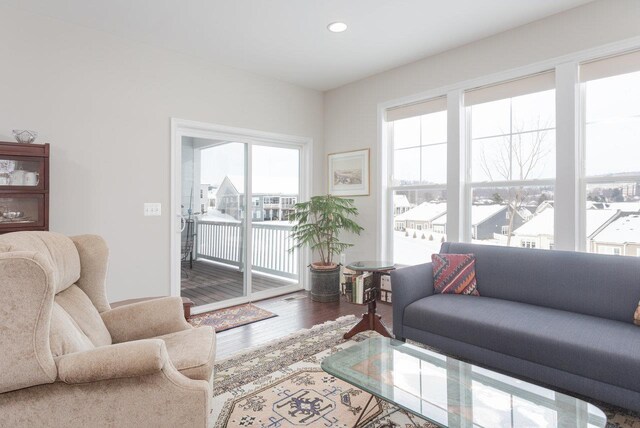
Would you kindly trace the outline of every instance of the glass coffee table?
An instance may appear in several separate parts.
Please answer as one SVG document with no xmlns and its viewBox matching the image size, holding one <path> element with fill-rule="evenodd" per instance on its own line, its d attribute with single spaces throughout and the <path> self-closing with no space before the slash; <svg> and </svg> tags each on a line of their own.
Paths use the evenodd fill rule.
<svg viewBox="0 0 640 428">
<path fill-rule="evenodd" d="M 385 337 L 375 337 L 356 344 L 324 359 L 322 369 L 328 373 L 371 394 L 371 398 L 360 415 L 362 419 L 373 399 L 386 401 L 410 413 L 441 427 L 568 427 L 603 428 L 607 421 L 605 414 L 595 406 L 579 399 L 431 351 Z"/>
</svg>

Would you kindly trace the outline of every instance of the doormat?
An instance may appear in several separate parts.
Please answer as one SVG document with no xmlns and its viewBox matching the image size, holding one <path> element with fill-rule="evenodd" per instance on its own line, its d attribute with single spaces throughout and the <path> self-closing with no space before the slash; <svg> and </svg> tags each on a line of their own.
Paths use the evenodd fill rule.
<svg viewBox="0 0 640 428">
<path fill-rule="evenodd" d="M 259 321 L 271 318 L 278 316 L 271 312 L 251 304 L 244 304 L 236 306 L 204 313 L 192 316 L 189 321 L 192 325 L 196 326 L 206 325 L 214 327 L 216 332 L 220 332 Z"/>
</svg>

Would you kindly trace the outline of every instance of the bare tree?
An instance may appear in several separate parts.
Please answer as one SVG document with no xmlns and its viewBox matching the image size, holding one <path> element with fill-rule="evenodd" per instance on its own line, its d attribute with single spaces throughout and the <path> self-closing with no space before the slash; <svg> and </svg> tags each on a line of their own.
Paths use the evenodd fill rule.
<svg viewBox="0 0 640 428">
<path fill-rule="evenodd" d="M 479 156 L 481 169 L 490 181 L 504 181 L 517 180 L 521 181 L 532 179 L 538 168 L 552 152 L 552 148 L 544 145 L 548 133 L 549 123 L 544 123 L 538 118 L 536 126 L 531 132 L 524 132 L 525 127 L 522 123 L 513 126 L 511 133 L 505 135 L 500 143 L 498 150 L 494 152 L 492 158 L 488 157 L 484 146 L 480 148 Z M 507 238 L 507 246 L 510 246 L 515 216 L 518 215 L 527 195 L 526 191 L 523 186 L 509 188 L 509 195 L 506 199 L 508 208 L 509 220 Z"/>
</svg>

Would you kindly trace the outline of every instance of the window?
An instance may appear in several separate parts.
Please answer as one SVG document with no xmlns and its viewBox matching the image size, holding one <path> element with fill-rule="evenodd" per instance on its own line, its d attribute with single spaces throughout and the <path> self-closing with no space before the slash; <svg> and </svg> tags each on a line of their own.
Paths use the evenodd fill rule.
<svg viewBox="0 0 640 428">
<path fill-rule="evenodd" d="M 388 130 L 392 155 L 389 164 L 391 178 L 387 186 L 389 190 L 389 199 L 393 201 L 392 219 L 390 224 L 394 225 L 392 235 L 393 261 L 399 265 L 424 263 L 432 253 L 437 253 L 445 237 L 447 202 L 446 204 L 447 161 L 447 123 L 446 98 L 437 98 L 423 102 L 404 106 L 387 111 Z"/>
<path fill-rule="evenodd" d="M 513 80 L 495 83 L 492 76 L 478 79 L 488 84 L 474 88 L 461 84 L 448 86 L 447 98 L 437 98 L 386 109 L 384 120 L 382 150 L 384 174 L 381 214 L 385 221 L 380 255 L 401 265 L 420 263 L 439 250 L 440 243 L 448 239 L 526 248 L 576 250 L 640 257 L 640 66 L 640 49 L 622 54 L 612 51 L 608 58 L 591 59 L 585 52 L 577 53 L 550 71 L 519 77 L 512 72 Z M 556 123 L 564 140 L 556 143 Z M 556 156 L 560 166 L 556 175 Z M 423 225 L 419 234 L 414 227 Z M 447 128 L 449 119 L 456 121 Z M 447 226 L 447 219 L 456 224 Z"/>
<path fill-rule="evenodd" d="M 521 245 L 522 248 L 536 248 L 536 244 L 535 241 L 527 240 L 522 240 L 520 245 Z"/>
<path fill-rule="evenodd" d="M 555 175 L 555 105 L 554 72 L 547 72 L 509 82 L 468 91 L 465 95 L 471 171 L 471 210 L 472 240 L 498 245 L 531 247 L 532 240 L 521 241 L 512 237 L 518 236 L 518 229 L 542 211 L 538 209 L 544 201 L 553 201 L 553 186 Z M 548 213 L 543 217 L 550 218 L 550 222 L 535 221 L 550 237 L 543 248 L 550 248 L 553 242 L 553 216 Z M 530 227 L 528 233 L 538 234 L 543 232 Z"/>
<path fill-rule="evenodd" d="M 640 220 L 637 215 L 640 211 L 640 145 L 637 140 L 640 133 L 640 53 L 636 52 L 587 63 L 581 67 L 584 119 L 585 186 L 586 208 L 586 247 L 588 251 L 609 254 L 636 256 L 636 251 L 621 251 L 623 244 L 640 245 Z"/>
</svg>

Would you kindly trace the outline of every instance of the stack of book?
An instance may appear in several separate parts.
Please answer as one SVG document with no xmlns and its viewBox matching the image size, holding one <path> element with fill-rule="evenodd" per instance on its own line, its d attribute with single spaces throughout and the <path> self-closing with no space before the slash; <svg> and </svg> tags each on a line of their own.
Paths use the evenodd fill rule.
<svg viewBox="0 0 640 428">
<path fill-rule="evenodd" d="M 392 295 L 391 280 L 391 276 L 387 274 L 382 274 L 380 281 L 380 289 L 381 287 L 380 296 L 380 300 L 388 303 L 392 303 Z"/>
<path fill-rule="evenodd" d="M 370 271 L 359 275 L 356 272 L 345 269 L 342 274 L 343 278 L 342 285 L 342 293 L 348 302 L 359 304 L 363 304 L 369 302 L 375 295 L 373 275 Z"/>
</svg>

